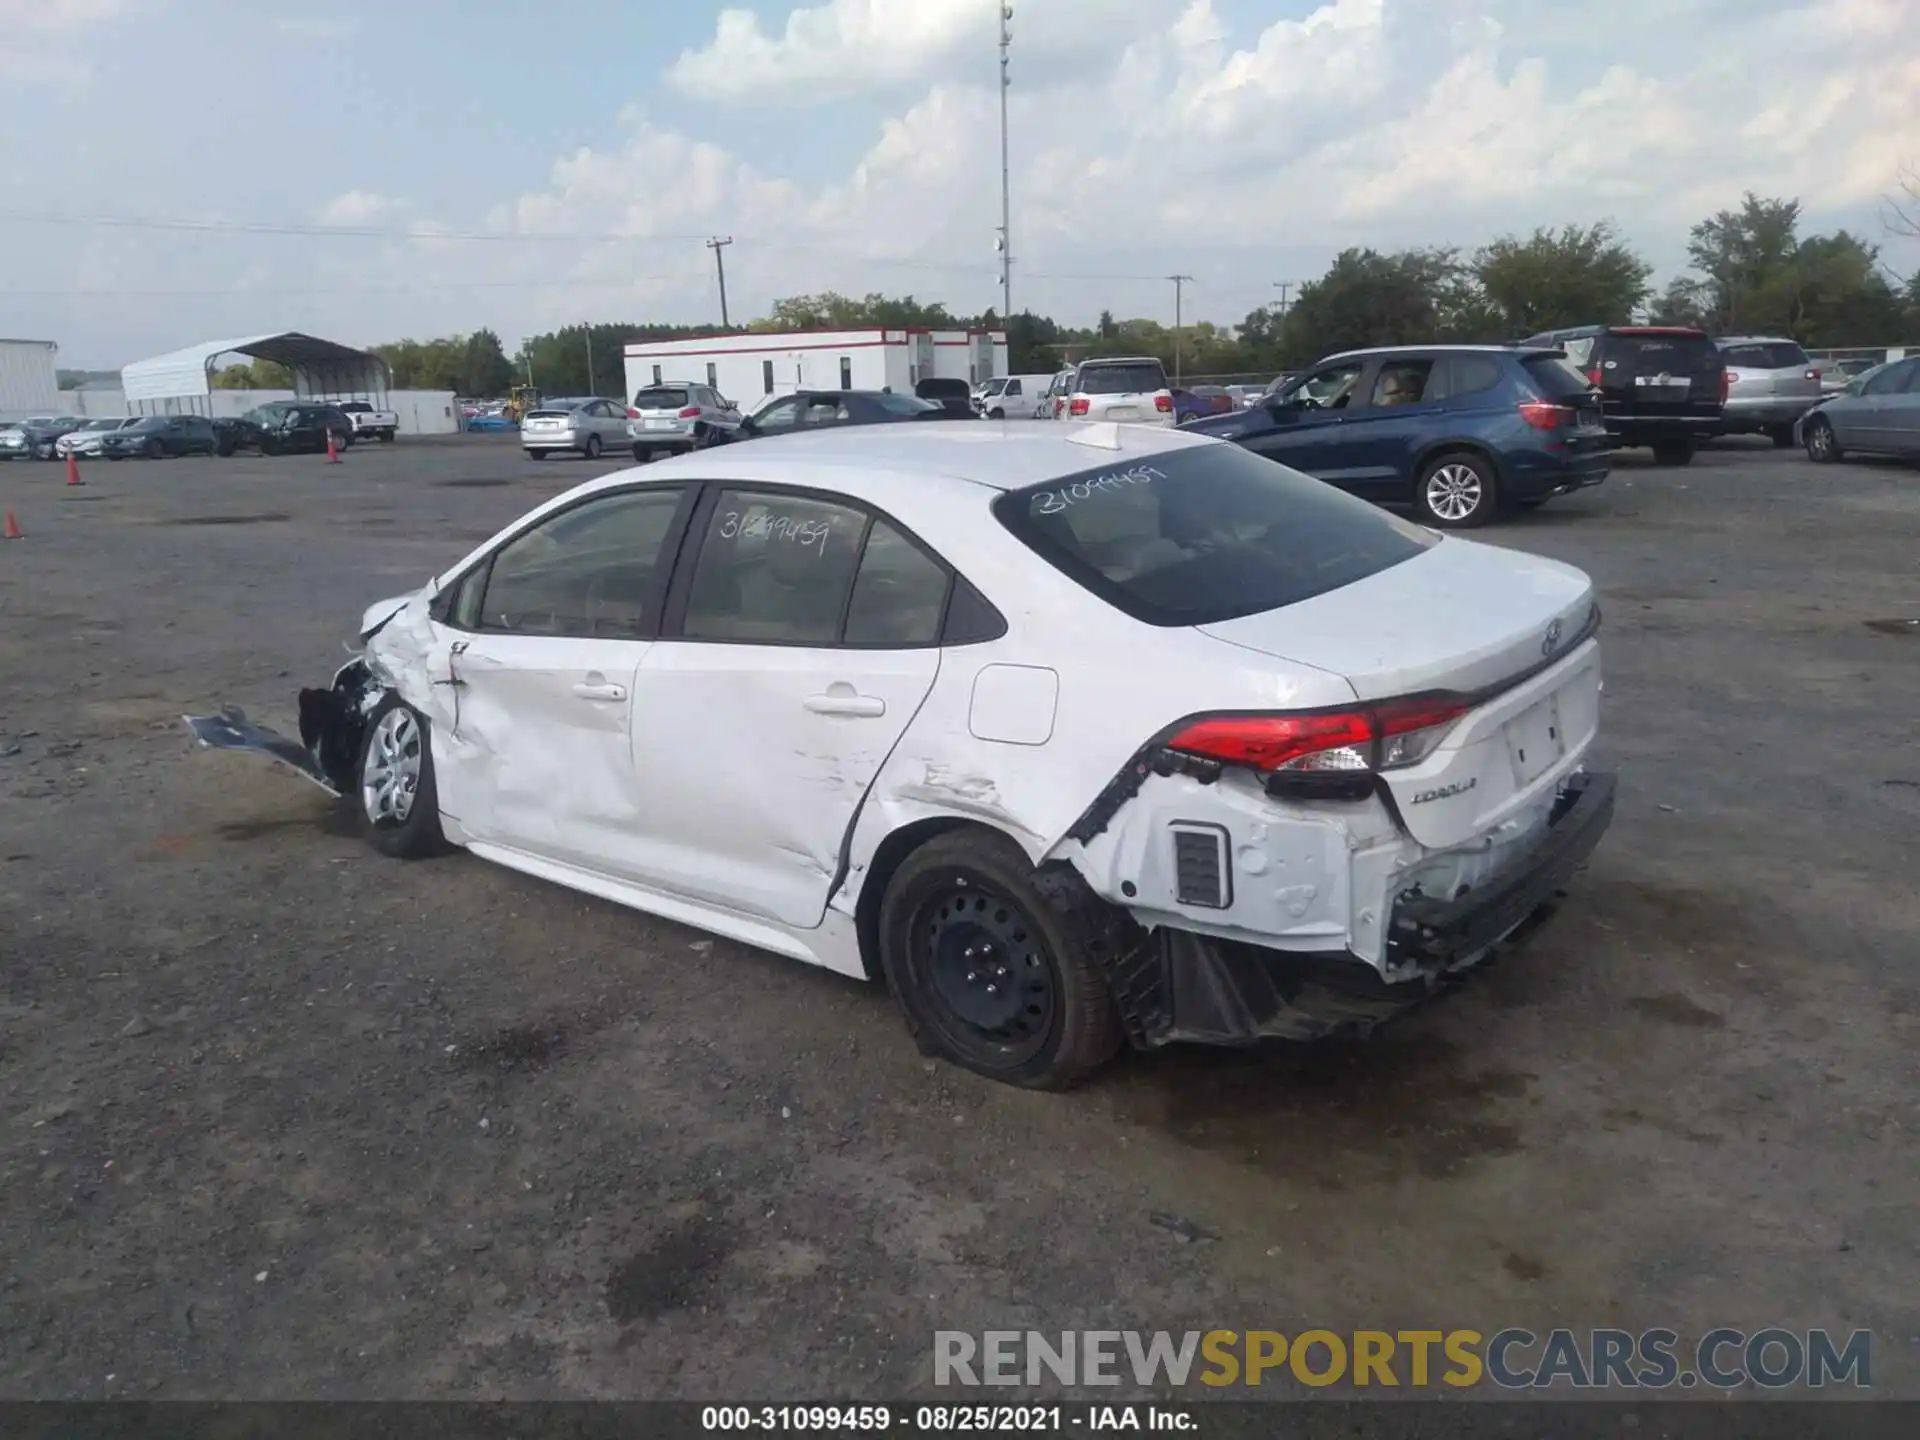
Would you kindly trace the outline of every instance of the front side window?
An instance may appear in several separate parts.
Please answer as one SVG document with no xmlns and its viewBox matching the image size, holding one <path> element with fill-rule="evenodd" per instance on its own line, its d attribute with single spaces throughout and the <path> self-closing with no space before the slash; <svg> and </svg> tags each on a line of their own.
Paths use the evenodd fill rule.
<svg viewBox="0 0 1920 1440">
<path fill-rule="evenodd" d="M 1439 541 L 1431 532 L 1236 445 L 1209 446 L 1167 452 L 1003 494 L 992 506 L 1001 523 L 1055 568 L 1109 603 L 1146 623 L 1162 627 L 1203 625 L 1279 608 L 1349 585 L 1416 556 Z"/>
<path fill-rule="evenodd" d="M 1282 403 L 1293 403 L 1309 409 L 1342 409 L 1347 406 L 1364 366 L 1358 359 L 1333 364 L 1308 374 L 1281 391 L 1279 398 Z"/>
<path fill-rule="evenodd" d="M 1913 380 L 1920 377 L 1920 361 L 1905 361 L 1885 367 L 1873 374 L 1862 387 L 1862 393 L 1869 395 L 1888 395 L 1905 393 Z"/>
<path fill-rule="evenodd" d="M 474 629 L 519 635 L 633 639 L 649 634 L 655 617 L 648 612 L 662 555 L 684 492 L 678 488 L 649 488 L 599 497 L 552 517 L 506 543 L 495 553 L 485 580 Z"/>
<path fill-rule="evenodd" d="M 688 640 L 823 646 L 837 644 L 868 520 L 857 508 L 808 497 L 729 489 L 721 493 L 709 519 L 689 590 L 682 635 Z"/>
</svg>

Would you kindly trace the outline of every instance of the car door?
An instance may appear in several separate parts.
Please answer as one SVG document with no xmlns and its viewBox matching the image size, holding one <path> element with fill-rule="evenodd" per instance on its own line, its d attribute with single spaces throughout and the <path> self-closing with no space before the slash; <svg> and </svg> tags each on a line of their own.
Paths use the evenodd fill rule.
<svg viewBox="0 0 1920 1440">
<path fill-rule="evenodd" d="M 1438 423 L 1442 423 L 1444 369 L 1433 357 L 1395 356 L 1381 358 L 1366 376 L 1338 431 L 1338 453 L 1326 478 L 1371 501 L 1404 500 L 1410 497 L 1415 463 Z"/>
<path fill-rule="evenodd" d="M 652 806 L 631 765 L 634 676 L 656 633 L 672 559 L 694 492 L 685 485 L 644 484 L 596 494 L 521 531 L 464 578 L 446 602 L 445 651 L 429 656 L 428 671 L 452 690 L 445 718 L 436 729 L 434 755 L 442 805 L 477 843 L 497 845 L 604 874 L 628 874 L 630 852 Z"/>
<path fill-rule="evenodd" d="M 1920 372 L 1920 358 L 1891 365 L 1870 376 L 1862 386 L 1859 396 L 1850 404 L 1841 403 L 1831 407 L 1837 412 L 1831 417 L 1839 443 L 1844 447 L 1875 451 L 1893 451 L 1899 449 L 1898 409 L 1894 400 L 1906 392 Z"/>
<path fill-rule="evenodd" d="M 1878 419 L 1889 450 L 1904 455 L 1920 455 L 1920 360 L 1906 365 L 1904 386 L 1878 397 Z"/>
<path fill-rule="evenodd" d="M 1266 405 L 1271 424 L 1247 435 L 1242 443 L 1259 454 L 1346 489 L 1348 465 L 1340 444 L 1351 398 L 1363 378 L 1366 361 L 1351 358 L 1318 367 L 1291 383 Z"/>
<path fill-rule="evenodd" d="M 932 687 L 939 666 L 938 631 L 950 573 L 899 527 L 845 496 L 745 484 L 711 487 L 695 518 L 660 640 L 647 653 L 636 679 L 634 753 L 636 783 L 652 808 L 640 878 L 664 891 L 787 926 L 806 929 L 821 923 L 849 828 L 869 787 Z"/>
</svg>

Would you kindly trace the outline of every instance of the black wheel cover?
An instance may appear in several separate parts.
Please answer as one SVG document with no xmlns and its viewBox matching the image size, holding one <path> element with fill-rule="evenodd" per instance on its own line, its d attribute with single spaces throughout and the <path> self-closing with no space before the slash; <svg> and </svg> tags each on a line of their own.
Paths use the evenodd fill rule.
<svg viewBox="0 0 1920 1440">
<path fill-rule="evenodd" d="M 1020 905 L 970 874 L 958 872 L 943 877 L 912 915 L 910 964 L 914 982 L 927 1003 L 928 1017 L 955 1050 L 1000 1069 L 1029 1061 L 1045 1047 L 1060 1018 L 1059 983 L 1038 928 Z"/>
</svg>

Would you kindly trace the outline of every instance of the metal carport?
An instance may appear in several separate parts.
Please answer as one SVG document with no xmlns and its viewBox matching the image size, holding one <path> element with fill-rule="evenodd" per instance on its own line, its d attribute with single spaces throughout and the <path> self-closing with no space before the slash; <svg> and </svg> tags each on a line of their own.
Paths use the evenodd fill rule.
<svg viewBox="0 0 1920 1440">
<path fill-rule="evenodd" d="M 299 398 L 333 400 L 361 399 L 385 409 L 390 381 L 388 365 L 376 354 L 298 332 L 279 333 L 202 343 L 125 366 L 121 372 L 123 391 L 131 414 L 212 414 L 211 381 L 218 360 L 231 354 L 278 363 L 292 372 L 294 392 Z"/>
</svg>

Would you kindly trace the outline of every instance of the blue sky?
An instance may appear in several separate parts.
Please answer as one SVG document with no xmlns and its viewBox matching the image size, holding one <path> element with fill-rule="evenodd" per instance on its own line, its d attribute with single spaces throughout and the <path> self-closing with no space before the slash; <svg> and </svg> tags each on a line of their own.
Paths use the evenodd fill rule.
<svg viewBox="0 0 1920 1440">
<path fill-rule="evenodd" d="M 586 317 L 715 321 L 719 303 L 703 235 L 730 234 L 729 295 L 736 320 L 803 290 L 911 292 L 972 310 L 994 303 L 999 190 L 994 0 L 814 0 L 813 5 L 585 2 L 534 9 L 486 0 L 338 0 L 317 8 L 238 0 L 0 0 L 0 333 L 57 339 L 65 364 L 102 367 L 216 336 L 298 327 L 358 343 L 495 326 L 508 339 Z M 1105 309 L 1171 318 L 1171 272 L 1194 274 L 1188 313 L 1230 323 L 1350 245 L 1475 244 L 1499 233 L 1613 217 L 1665 275 L 1683 266 L 1687 225 L 1751 190 L 1802 196 L 1813 227 L 1848 225 L 1884 242 L 1896 270 L 1920 269 L 1920 251 L 1883 235 L 1877 200 L 1920 155 L 1920 4 L 1896 0 L 1615 0 L 1604 8 L 1541 0 L 1017 0 L 1014 24 L 1015 302 L 1078 321 Z M 43 223 L 47 216 L 181 221 L 200 229 Z M 350 227 L 370 235 L 241 233 L 243 227 Z"/>
</svg>

